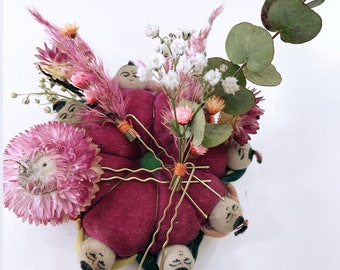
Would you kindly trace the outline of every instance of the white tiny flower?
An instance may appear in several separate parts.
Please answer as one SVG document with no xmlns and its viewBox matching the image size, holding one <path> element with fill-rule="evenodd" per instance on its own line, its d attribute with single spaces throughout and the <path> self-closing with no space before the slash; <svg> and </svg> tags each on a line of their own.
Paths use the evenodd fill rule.
<svg viewBox="0 0 340 270">
<path fill-rule="evenodd" d="M 197 73 L 201 73 L 206 66 L 207 66 L 208 61 L 204 53 L 198 53 L 193 56 L 191 56 L 189 60 L 193 69 L 193 71 Z"/>
<path fill-rule="evenodd" d="M 186 40 L 190 39 L 190 38 L 193 34 L 195 31 L 194 29 L 182 28 L 180 30 L 182 34 L 183 39 Z"/>
<path fill-rule="evenodd" d="M 234 77 L 228 77 L 223 80 L 222 85 L 225 93 L 228 94 L 235 94 L 239 89 L 239 85 L 237 83 L 237 79 Z"/>
<path fill-rule="evenodd" d="M 152 70 L 148 69 L 147 68 L 142 66 L 138 66 L 137 73 L 138 79 L 142 82 L 147 81 L 151 79 L 153 75 Z"/>
<path fill-rule="evenodd" d="M 148 69 L 152 70 L 156 70 L 162 67 L 162 66 L 165 62 L 165 58 L 162 53 L 156 52 L 149 57 L 146 64 Z"/>
<path fill-rule="evenodd" d="M 189 73 L 192 68 L 191 64 L 188 57 L 185 55 L 183 55 L 178 59 L 177 70 L 179 70 L 185 73 Z"/>
<path fill-rule="evenodd" d="M 156 38 L 159 34 L 159 26 L 154 24 L 149 24 L 145 27 L 145 31 L 144 32 L 147 37 Z"/>
<path fill-rule="evenodd" d="M 158 44 L 157 51 L 160 53 L 166 58 L 170 56 L 170 52 L 169 48 L 166 44 L 162 43 L 159 46 Z"/>
<path fill-rule="evenodd" d="M 220 81 L 221 77 L 221 73 L 217 68 L 214 70 L 210 70 L 204 75 L 204 79 L 212 86 L 214 86 Z"/>
<path fill-rule="evenodd" d="M 161 78 L 161 83 L 167 88 L 173 90 L 177 87 L 179 86 L 179 78 L 178 74 L 175 71 L 171 70 Z"/>
<path fill-rule="evenodd" d="M 182 55 L 185 51 L 187 47 L 187 45 L 186 41 L 181 38 L 177 38 L 173 40 L 170 47 L 173 55 L 175 56 Z"/>
<path fill-rule="evenodd" d="M 228 65 L 222 64 L 221 64 L 219 68 L 219 69 L 222 73 L 226 72 L 228 67 L 226 66 Z"/>
</svg>

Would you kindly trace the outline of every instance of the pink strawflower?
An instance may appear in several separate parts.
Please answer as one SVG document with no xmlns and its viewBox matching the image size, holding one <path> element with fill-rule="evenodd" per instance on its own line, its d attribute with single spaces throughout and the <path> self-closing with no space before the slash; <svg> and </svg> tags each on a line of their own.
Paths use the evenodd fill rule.
<svg viewBox="0 0 340 270">
<path fill-rule="evenodd" d="M 235 115 L 221 114 L 219 121 L 219 123 L 230 123 L 233 127 L 233 132 L 231 136 L 230 135 L 230 140 L 235 140 L 238 144 L 242 146 L 246 144 L 250 138 L 249 134 L 256 134 L 258 129 L 259 129 L 259 125 L 258 121 L 265 111 L 259 107 L 258 103 L 263 100 L 263 97 L 257 97 L 260 91 L 256 92 L 254 88 L 252 91 L 255 96 L 255 102 L 252 108 L 246 113 L 242 115 Z"/>
<path fill-rule="evenodd" d="M 84 72 L 76 72 L 76 73 L 72 75 L 70 79 L 73 85 L 77 86 L 78 88 L 85 89 L 90 85 L 90 77 Z"/>
<path fill-rule="evenodd" d="M 43 71 L 52 76 L 53 79 L 57 79 L 66 80 L 70 78 L 74 72 L 73 67 L 70 63 L 70 59 L 68 55 L 64 52 L 60 51 L 57 47 L 53 46 L 51 50 L 46 43 L 44 45 L 45 49 L 37 48 L 39 54 L 35 55 L 35 56 L 42 61 L 35 63 L 40 66 Z"/>
<path fill-rule="evenodd" d="M 180 107 L 176 107 L 175 112 L 176 110 L 176 116 L 177 122 L 181 125 L 185 125 L 190 122 L 194 114 L 193 110 L 188 106 L 178 106 Z M 175 117 L 174 113 L 173 111 L 173 116 Z"/>
<path fill-rule="evenodd" d="M 209 149 L 201 145 L 200 146 L 196 146 L 191 143 L 193 142 L 190 142 L 190 153 L 193 155 L 198 155 L 200 156 L 205 154 L 208 150 Z"/>
<path fill-rule="evenodd" d="M 85 102 L 85 104 L 94 105 L 96 103 L 96 99 L 94 95 L 91 93 L 85 92 L 84 96 Z"/>
<path fill-rule="evenodd" d="M 88 206 L 98 190 L 97 182 L 100 180 L 100 176 L 103 172 L 99 163 L 101 159 L 98 155 L 99 148 L 86 137 L 84 131 L 73 126 L 60 122 L 50 122 L 45 124 L 33 126 L 30 130 L 15 136 L 6 148 L 4 155 L 4 179 L 3 186 L 5 207 L 12 209 L 17 216 L 30 223 L 43 224 L 51 223 L 53 225 L 60 224 L 70 219 L 76 219 L 81 213 Z"/>
</svg>

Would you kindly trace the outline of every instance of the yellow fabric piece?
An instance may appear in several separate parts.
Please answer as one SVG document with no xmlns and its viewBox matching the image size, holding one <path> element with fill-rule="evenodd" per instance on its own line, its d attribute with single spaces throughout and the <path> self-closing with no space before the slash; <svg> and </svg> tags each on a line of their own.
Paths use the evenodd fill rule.
<svg viewBox="0 0 340 270">
<path fill-rule="evenodd" d="M 76 251 L 78 254 L 81 245 L 85 240 L 85 234 L 82 226 L 81 225 L 81 219 L 77 219 L 77 227 L 78 231 L 76 239 Z"/>
<path fill-rule="evenodd" d="M 125 258 L 120 258 L 116 259 L 115 263 L 114 264 L 111 269 L 112 270 L 117 270 L 124 266 L 125 265 L 126 265 L 135 261 L 137 256 L 138 255 L 133 255 L 133 256 Z"/>
</svg>

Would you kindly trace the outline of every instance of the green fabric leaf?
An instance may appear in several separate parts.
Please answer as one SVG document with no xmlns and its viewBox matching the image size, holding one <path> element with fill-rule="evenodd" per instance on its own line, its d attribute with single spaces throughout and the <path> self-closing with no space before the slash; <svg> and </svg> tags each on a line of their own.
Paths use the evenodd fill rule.
<svg viewBox="0 0 340 270">
<path fill-rule="evenodd" d="M 280 73 L 278 73 L 275 67 L 271 64 L 268 67 L 263 70 L 257 72 L 253 72 L 247 69 L 249 68 L 245 67 L 244 72 L 244 74 L 248 80 L 255 84 L 265 86 L 275 86 L 280 84 L 282 80 Z"/>
<path fill-rule="evenodd" d="M 249 111 L 252 106 L 253 106 L 255 101 L 255 97 L 253 93 L 249 90 L 241 86 L 239 91 L 237 91 L 234 95 L 232 94 L 225 94 L 222 96 L 225 100 L 225 107 L 223 110 L 225 113 L 233 115 L 241 115 Z"/>
<path fill-rule="evenodd" d="M 320 16 L 307 5 L 300 0 L 278 0 L 271 4 L 267 11 L 267 13 L 262 16 L 265 20 L 265 24 L 267 29 L 271 31 L 279 31 L 282 41 L 289 43 L 296 44 L 300 44 L 312 40 L 320 31 L 322 27 L 322 20 Z"/>
<path fill-rule="evenodd" d="M 232 28 L 227 37 L 225 46 L 227 54 L 231 62 L 237 64 L 241 64 L 246 62 L 248 69 L 254 72 L 265 69 L 272 61 L 274 56 L 274 48 L 273 41 L 271 36 L 266 30 L 262 28 L 246 22 L 241 23 L 236 25 Z"/>
<path fill-rule="evenodd" d="M 229 124 L 211 124 L 207 123 L 205 126 L 205 134 L 204 139 L 202 143 L 203 146 L 208 148 L 217 146 L 224 142 L 229 138 L 232 133 L 233 127 Z"/>
<path fill-rule="evenodd" d="M 141 167 L 142 167 L 149 170 L 153 170 L 157 168 L 161 167 L 161 164 L 159 160 L 157 160 L 153 153 L 149 152 L 146 152 L 143 156 L 141 160 Z"/>
</svg>

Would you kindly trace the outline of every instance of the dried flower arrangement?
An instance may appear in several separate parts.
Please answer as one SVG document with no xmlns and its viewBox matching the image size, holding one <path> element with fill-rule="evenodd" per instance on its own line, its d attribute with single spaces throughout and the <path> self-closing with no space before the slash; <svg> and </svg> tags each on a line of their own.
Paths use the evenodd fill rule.
<svg viewBox="0 0 340 270">
<path fill-rule="evenodd" d="M 158 26 L 148 25 L 145 32 L 148 37 L 159 40 L 160 44 L 148 60 L 127 65 L 135 70 L 130 73 L 125 71 L 112 78 L 105 72 L 104 66 L 78 32 L 78 26 L 68 24 L 61 29 L 47 21 L 34 9 L 29 10 L 35 19 L 44 26 L 50 38 L 51 44 L 38 49 L 36 66 L 42 75 L 41 92 L 25 94 L 23 103 L 28 104 L 32 95 L 38 103 L 43 95 L 57 112 L 60 104 L 70 103 L 69 111 L 74 119 L 64 119 L 60 113 L 60 120 L 32 127 L 29 131 L 20 134 L 11 141 L 4 153 L 4 204 L 26 222 L 38 224 L 60 224 L 70 219 L 78 221 L 80 262 L 82 269 L 112 269 L 133 259 L 139 261 L 139 269 L 192 269 L 203 235 L 220 237 L 234 231 L 235 235 L 245 231 L 249 223 L 243 217 L 236 191 L 230 182 L 239 179 L 254 155 L 260 163 L 262 156 L 249 146 L 250 134 L 255 134 L 259 128 L 258 120 L 264 112 L 260 107 L 259 91 L 247 88 L 247 80 L 257 85 L 275 86 L 281 83 L 281 76 L 272 64 L 274 53 L 273 39 L 279 36 L 284 42 L 299 44 L 313 39 L 321 29 L 322 19 L 311 9 L 324 1 L 313 1 L 307 4 L 299 0 L 266 0 L 263 6 L 261 16 L 264 28 L 245 22 L 235 25 L 227 35 L 225 46 L 228 58 L 207 58 L 206 43 L 214 21 L 224 8 L 219 7 L 212 12 L 207 26 L 198 32 L 187 30 L 162 36 Z M 132 205 L 120 202 L 120 196 L 139 196 L 139 208 L 131 214 Z M 125 86 L 121 80 L 129 76 L 138 80 L 138 85 Z M 105 259 L 89 258 L 88 254 L 99 251 L 105 255 Z M 103 211 L 113 215 L 104 221 L 97 219 Z M 187 259 L 182 261 L 177 258 L 184 253 Z M 146 205 L 154 199 L 155 204 Z M 49 106 L 47 112 L 53 111 Z"/>
</svg>

